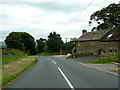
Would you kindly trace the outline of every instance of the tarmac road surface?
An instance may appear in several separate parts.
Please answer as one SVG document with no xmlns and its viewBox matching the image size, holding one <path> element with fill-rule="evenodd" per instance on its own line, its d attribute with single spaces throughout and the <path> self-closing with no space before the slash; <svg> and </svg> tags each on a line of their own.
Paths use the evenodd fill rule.
<svg viewBox="0 0 120 90">
<path fill-rule="evenodd" d="M 76 88 L 118 88 L 118 77 L 119 76 L 115 75 L 100 71 L 90 68 L 84 66 L 75 62 L 67 60 L 66 59 L 49 56 L 37 56 L 38 60 L 38 62 L 32 68 L 27 71 L 14 82 L 7 86 L 6 88 L 72 88 L 74 90 Z"/>
</svg>

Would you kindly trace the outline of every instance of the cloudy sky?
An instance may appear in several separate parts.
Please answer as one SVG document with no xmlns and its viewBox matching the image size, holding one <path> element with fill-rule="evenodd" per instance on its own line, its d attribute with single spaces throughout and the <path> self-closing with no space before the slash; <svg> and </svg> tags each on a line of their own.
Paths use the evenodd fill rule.
<svg viewBox="0 0 120 90">
<path fill-rule="evenodd" d="M 78 38 L 80 36 L 83 29 L 88 29 L 86 30 L 91 31 L 92 26 L 94 26 L 95 25 L 89 26 L 88 21 L 89 23 L 90 15 L 94 12 L 108 6 L 110 4 L 119 2 L 119 0 L 0 0 L 0 41 L 4 41 L 5 37 L 11 32 L 15 31 L 16 32 L 27 32 L 32 35 L 35 39 L 44 38 L 48 39 L 47 38 L 47 37 L 49 34 L 49 33 L 54 31 L 61 35 L 62 38 L 65 42 L 65 38 L 68 38 L 68 40 L 71 38 L 77 37 Z"/>
</svg>

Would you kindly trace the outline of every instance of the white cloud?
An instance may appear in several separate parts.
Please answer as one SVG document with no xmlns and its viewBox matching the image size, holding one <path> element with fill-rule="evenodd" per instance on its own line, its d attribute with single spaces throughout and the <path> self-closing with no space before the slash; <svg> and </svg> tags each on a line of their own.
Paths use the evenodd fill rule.
<svg viewBox="0 0 120 90">
<path fill-rule="evenodd" d="M 50 32 L 55 31 L 60 34 L 63 38 L 69 38 L 78 37 L 81 35 L 81 31 L 82 29 L 86 29 L 89 31 L 90 31 L 92 27 L 91 28 L 88 24 L 90 16 L 92 13 L 105 7 L 112 3 L 118 3 L 118 0 L 94 0 L 94 1 L 86 10 L 82 12 L 82 10 L 84 10 L 92 0 L 43 0 L 45 1 L 41 0 L 1 0 L 0 3 L 0 30 L 2 33 L 2 37 L 0 37 L 2 41 L 3 41 L 8 34 L 13 31 L 26 32 L 30 33 L 32 35 L 37 39 L 41 37 L 43 38 L 47 38 L 47 36 Z M 72 24 L 71 22 L 72 20 Z"/>
</svg>

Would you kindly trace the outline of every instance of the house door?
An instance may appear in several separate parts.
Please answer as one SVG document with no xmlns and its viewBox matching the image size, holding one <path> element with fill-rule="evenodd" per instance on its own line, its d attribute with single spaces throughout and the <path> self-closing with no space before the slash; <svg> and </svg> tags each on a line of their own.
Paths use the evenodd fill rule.
<svg viewBox="0 0 120 90">
<path fill-rule="evenodd" d="M 105 50 L 101 49 L 98 50 L 98 55 L 102 55 L 105 54 Z"/>
</svg>

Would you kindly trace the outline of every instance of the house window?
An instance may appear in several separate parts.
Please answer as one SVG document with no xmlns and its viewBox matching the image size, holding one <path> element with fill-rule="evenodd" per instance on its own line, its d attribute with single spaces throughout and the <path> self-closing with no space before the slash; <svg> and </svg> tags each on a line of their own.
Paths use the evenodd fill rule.
<svg viewBox="0 0 120 90">
<path fill-rule="evenodd" d="M 102 50 L 102 55 L 106 54 L 105 53 L 105 50 Z"/>
<path fill-rule="evenodd" d="M 110 50 L 110 54 L 112 54 L 112 50 Z"/>
<path fill-rule="evenodd" d="M 110 54 L 115 54 L 119 51 L 116 50 L 110 49 Z"/>
<path fill-rule="evenodd" d="M 80 42 L 78 42 L 78 46 L 80 46 Z"/>
<path fill-rule="evenodd" d="M 104 55 L 106 53 L 105 50 L 101 49 L 99 49 L 98 52 L 99 55 Z"/>
<path fill-rule="evenodd" d="M 111 33 L 108 37 L 108 38 L 112 37 L 112 35 Z"/>
</svg>

